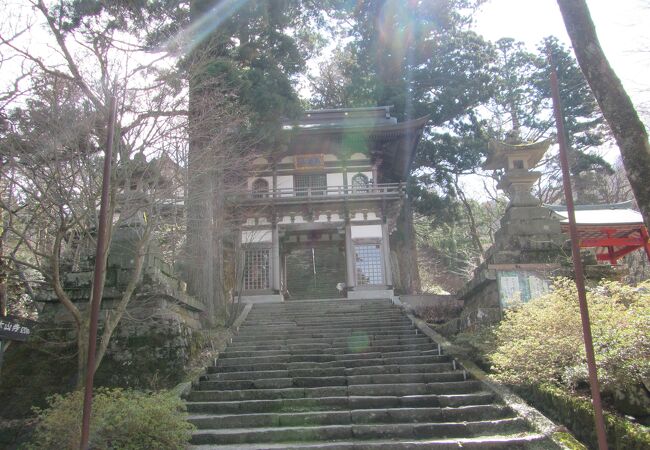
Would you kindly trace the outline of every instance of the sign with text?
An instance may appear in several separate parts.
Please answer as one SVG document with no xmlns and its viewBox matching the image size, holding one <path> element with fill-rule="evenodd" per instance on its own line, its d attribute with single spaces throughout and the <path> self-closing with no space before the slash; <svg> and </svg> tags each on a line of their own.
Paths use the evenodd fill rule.
<svg viewBox="0 0 650 450">
<path fill-rule="evenodd" d="M 0 339 L 5 340 L 21 341 L 25 341 L 29 338 L 31 331 L 28 326 L 18 323 L 18 319 L 11 316 L 6 317 L 0 317 Z"/>
<path fill-rule="evenodd" d="M 317 154 L 313 155 L 297 155 L 294 160 L 295 168 L 298 169 L 311 169 L 320 168 L 324 167 L 324 160 L 322 154 Z"/>
<path fill-rule="evenodd" d="M 541 274 L 529 271 L 497 271 L 497 277 L 500 301 L 503 308 L 511 307 L 528 301 L 544 294 L 549 291 L 549 282 L 547 278 Z"/>
</svg>

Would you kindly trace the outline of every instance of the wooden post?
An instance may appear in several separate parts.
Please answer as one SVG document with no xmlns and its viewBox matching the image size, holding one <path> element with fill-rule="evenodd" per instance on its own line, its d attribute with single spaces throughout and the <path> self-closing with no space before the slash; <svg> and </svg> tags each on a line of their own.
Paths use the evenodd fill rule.
<svg viewBox="0 0 650 450">
<path fill-rule="evenodd" d="M 617 265 L 617 260 L 614 254 L 614 247 L 612 246 L 608 246 L 607 248 L 608 252 L 608 256 L 610 264 L 614 266 Z"/>
<path fill-rule="evenodd" d="M 608 449 L 597 370 L 594 352 L 593 343 L 586 293 L 584 272 L 580 252 L 580 245 L 576 222 L 568 159 L 568 154 L 558 81 L 555 65 L 552 55 L 549 55 L 551 60 L 551 88 L 560 152 L 560 159 L 563 177 L 563 183 L 569 223 L 569 227 L 572 247 L 572 256 L 581 317 L 592 400 L 595 416 L 595 427 L 600 450 Z"/>
<path fill-rule="evenodd" d="M 355 288 L 355 269 L 356 271 L 354 260 L 354 248 L 352 243 L 351 230 L 351 225 L 349 219 L 347 217 L 345 228 L 345 242 L 346 264 L 346 286 L 349 290 Z"/>
<path fill-rule="evenodd" d="M 104 159 L 101 197 L 98 224 L 96 254 L 91 299 L 91 310 L 89 332 L 89 339 L 84 397 L 80 449 L 84 450 L 88 449 L 89 437 L 90 417 L 92 410 L 93 385 L 95 368 L 95 358 L 99 311 L 103 288 L 108 238 L 108 212 L 112 157 L 116 116 L 116 98 L 111 95 L 108 111 L 107 144 L 104 153 Z"/>
<path fill-rule="evenodd" d="M 272 289 L 274 294 L 279 293 L 280 291 L 280 263 L 279 240 L 279 236 L 277 220 L 274 220 L 272 226 Z"/>
<path fill-rule="evenodd" d="M 278 187 L 277 172 L 277 163 L 274 158 L 272 165 L 272 189 L 273 191 L 272 198 L 276 199 Z"/>
<path fill-rule="evenodd" d="M 644 247 L 647 257 L 650 263 L 650 237 L 647 228 L 643 225 L 640 230 L 641 236 L 643 241 Z"/>
<path fill-rule="evenodd" d="M 388 286 L 393 286 L 392 275 L 392 269 L 390 255 L 389 236 L 389 232 L 388 225 L 385 218 L 384 219 L 381 226 L 382 232 L 382 239 L 381 243 L 382 247 L 382 255 L 384 271 L 384 283 Z"/>
</svg>

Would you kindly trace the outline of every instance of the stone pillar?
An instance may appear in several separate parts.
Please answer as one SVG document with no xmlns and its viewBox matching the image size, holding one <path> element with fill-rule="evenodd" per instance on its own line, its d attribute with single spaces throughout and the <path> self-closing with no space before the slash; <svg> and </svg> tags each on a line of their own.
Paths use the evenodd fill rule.
<svg viewBox="0 0 650 450">
<path fill-rule="evenodd" d="M 381 226 L 382 230 L 382 256 L 384 271 L 384 282 L 388 287 L 393 285 L 391 264 L 390 255 L 389 235 L 389 231 L 388 224 L 384 221 Z"/>
<path fill-rule="evenodd" d="M 280 266 L 279 235 L 278 230 L 278 226 L 276 221 L 274 221 L 272 227 L 272 254 L 271 269 L 272 275 L 272 289 L 274 293 L 280 293 L 280 275 L 281 271 Z"/>
<path fill-rule="evenodd" d="M 355 281 L 355 273 L 354 252 L 354 248 L 352 243 L 351 230 L 351 225 L 348 219 L 345 228 L 345 243 L 346 265 L 346 287 L 350 290 L 356 286 Z"/>
</svg>

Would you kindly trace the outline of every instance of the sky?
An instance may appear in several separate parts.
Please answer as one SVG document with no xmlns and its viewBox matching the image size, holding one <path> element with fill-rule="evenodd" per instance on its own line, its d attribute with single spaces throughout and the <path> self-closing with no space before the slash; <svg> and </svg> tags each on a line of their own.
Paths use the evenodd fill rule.
<svg viewBox="0 0 650 450">
<path fill-rule="evenodd" d="M 587 0 L 588 5 L 602 46 L 612 66 L 623 82 L 626 89 L 638 107 L 650 109 L 650 42 L 650 0 Z M 503 37 L 510 37 L 524 42 L 532 48 L 546 36 L 553 35 L 570 45 L 569 39 L 556 0 L 489 0 L 476 15 L 474 29 L 489 40 L 495 41 Z"/>
</svg>

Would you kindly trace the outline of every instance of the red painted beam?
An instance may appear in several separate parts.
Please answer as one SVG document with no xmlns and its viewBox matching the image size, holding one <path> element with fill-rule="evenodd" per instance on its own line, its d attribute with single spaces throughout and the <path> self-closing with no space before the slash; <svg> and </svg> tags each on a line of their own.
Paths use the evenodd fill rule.
<svg viewBox="0 0 650 450">
<path fill-rule="evenodd" d="M 645 242 L 642 238 L 614 238 L 602 237 L 604 238 L 581 239 L 580 244 L 581 247 L 607 247 L 611 246 L 615 247 L 636 246 L 643 246 Z"/>
<path fill-rule="evenodd" d="M 624 256 L 638 249 L 643 248 L 642 244 L 637 246 L 629 246 L 615 252 L 610 256 L 609 254 L 597 254 L 597 260 L 602 261 L 609 261 L 610 258 L 619 259 Z"/>
</svg>

